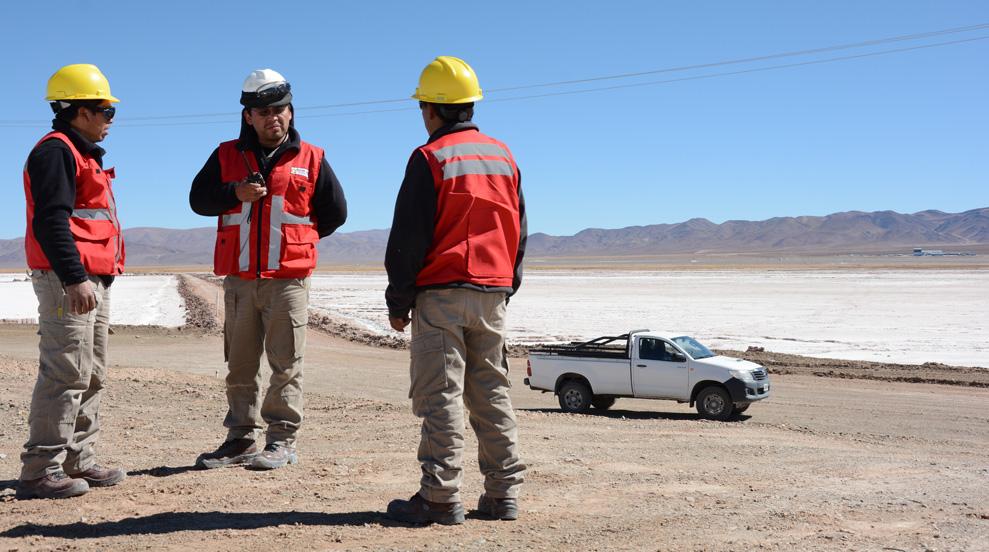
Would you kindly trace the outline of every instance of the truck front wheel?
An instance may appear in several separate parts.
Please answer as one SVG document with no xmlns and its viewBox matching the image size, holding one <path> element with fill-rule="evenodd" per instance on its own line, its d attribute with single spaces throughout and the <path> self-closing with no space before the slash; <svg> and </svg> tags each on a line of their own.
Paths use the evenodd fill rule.
<svg viewBox="0 0 989 552">
<path fill-rule="evenodd" d="M 701 417 L 708 419 L 720 421 L 724 421 L 728 419 L 732 416 L 734 408 L 731 398 L 727 391 L 719 386 L 710 386 L 701 390 L 696 399 L 696 408 Z"/>
<path fill-rule="evenodd" d="M 583 413 L 589 410 L 593 396 L 591 391 L 588 385 L 578 380 L 568 380 L 560 388 L 558 396 L 560 407 L 564 412 L 573 413 Z"/>
</svg>

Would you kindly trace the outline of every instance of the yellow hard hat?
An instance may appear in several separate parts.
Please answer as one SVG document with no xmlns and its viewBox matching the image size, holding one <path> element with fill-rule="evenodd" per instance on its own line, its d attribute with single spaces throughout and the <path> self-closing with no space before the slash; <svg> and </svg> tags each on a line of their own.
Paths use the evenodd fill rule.
<svg viewBox="0 0 989 552">
<path fill-rule="evenodd" d="M 91 64 L 73 64 L 62 67 L 51 76 L 48 82 L 46 100 L 107 100 L 111 102 L 120 102 L 117 98 L 111 95 L 108 80 L 96 66 Z"/>
<path fill-rule="evenodd" d="M 459 104 L 475 102 L 482 99 L 482 92 L 473 69 L 464 60 L 450 56 L 439 56 L 423 69 L 419 80 L 419 84 L 412 98 L 425 102 L 443 104 Z"/>
</svg>

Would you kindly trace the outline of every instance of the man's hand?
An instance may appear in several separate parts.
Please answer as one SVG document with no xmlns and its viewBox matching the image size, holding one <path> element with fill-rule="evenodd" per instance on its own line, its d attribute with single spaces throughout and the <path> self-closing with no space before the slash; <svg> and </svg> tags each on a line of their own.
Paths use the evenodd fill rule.
<svg viewBox="0 0 989 552">
<path fill-rule="evenodd" d="M 410 318 L 406 316 L 400 317 L 393 317 L 389 316 L 389 321 L 391 326 L 395 331 L 400 332 L 404 332 L 407 325 L 411 322 Z"/>
<path fill-rule="evenodd" d="M 97 307 L 97 301 L 94 285 L 88 280 L 76 284 L 65 286 L 65 291 L 69 301 L 70 312 L 79 315 L 85 314 L 91 311 Z"/>
<path fill-rule="evenodd" d="M 253 202 L 259 200 L 267 194 L 267 188 L 259 183 L 248 181 L 246 179 L 236 184 L 235 189 L 236 197 L 242 202 Z"/>
</svg>

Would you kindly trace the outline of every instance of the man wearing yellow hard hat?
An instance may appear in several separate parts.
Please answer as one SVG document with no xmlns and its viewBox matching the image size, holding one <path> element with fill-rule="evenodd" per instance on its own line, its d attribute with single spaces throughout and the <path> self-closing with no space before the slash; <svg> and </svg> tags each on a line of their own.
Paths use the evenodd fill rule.
<svg viewBox="0 0 989 552">
<path fill-rule="evenodd" d="M 386 295 L 390 326 L 400 332 L 412 322 L 410 397 L 414 414 L 422 419 L 422 435 L 418 451 L 422 474 L 419 491 L 408 500 L 394 500 L 387 506 L 387 516 L 402 522 L 456 524 L 465 521 L 460 492 L 466 408 L 479 445 L 479 466 L 484 478 L 484 491 L 478 500 L 477 515 L 491 519 L 510 520 L 517 519 L 517 499 L 525 468 L 518 454 L 516 420 L 508 392 L 510 385 L 505 344 L 506 309 L 509 297 L 518 290 L 522 275 L 521 266 L 526 240 L 526 217 L 519 170 L 508 146 L 479 132 L 472 120 L 474 102 L 483 99 L 476 75 L 466 61 L 441 55 L 423 69 L 415 95 L 430 139 L 412 153 L 398 196 L 385 261 L 389 282 Z"/>
<path fill-rule="evenodd" d="M 29 437 L 21 456 L 22 464 L 17 498 L 63 498 L 85 494 L 90 488 L 115 485 L 125 478 L 124 470 L 97 465 L 94 451 L 100 432 L 99 406 L 106 377 L 110 298 L 109 290 L 115 276 L 124 270 L 125 249 L 112 189 L 113 169 L 103 169 L 105 151 L 96 144 L 106 138 L 119 100 L 111 95 L 108 80 L 94 64 L 76 64 L 62 67 L 48 80 L 47 98 L 55 114 L 52 131 L 43 136 L 30 153 L 22 176 L 27 204 L 26 255 L 39 305 L 40 365 L 29 416 Z"/>
</svg>

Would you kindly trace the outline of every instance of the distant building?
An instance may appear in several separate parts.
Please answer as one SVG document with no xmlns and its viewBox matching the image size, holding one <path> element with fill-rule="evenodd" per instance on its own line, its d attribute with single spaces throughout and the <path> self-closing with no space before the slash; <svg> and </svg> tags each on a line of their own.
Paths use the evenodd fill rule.
<svg viewBox="0 0 989 552">
<path fill-rule="evenodd" d="M 976 254 L 969 252 L 947 252 L 947 253 L 942 250 L 928 250 L 920 248 L 913 248 L 913 256 L 973 256 Z"/>
</svg>

